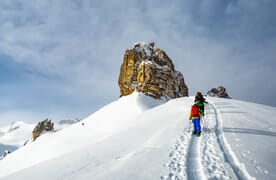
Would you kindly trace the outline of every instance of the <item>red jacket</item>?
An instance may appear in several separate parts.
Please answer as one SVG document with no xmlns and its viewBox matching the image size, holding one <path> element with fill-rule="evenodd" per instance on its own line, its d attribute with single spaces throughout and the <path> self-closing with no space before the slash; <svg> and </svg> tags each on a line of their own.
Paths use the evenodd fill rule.
<svg viewBox="0 0 276 180">
<path fill-rule="evenodd" d="M 202 118 L 201 117 L 201 114 L 200 114 L 198 106 L 194 105 L 191 107 L 191 110 L 189 116 L 189 120 L 198 119 Z"/>
</svg>

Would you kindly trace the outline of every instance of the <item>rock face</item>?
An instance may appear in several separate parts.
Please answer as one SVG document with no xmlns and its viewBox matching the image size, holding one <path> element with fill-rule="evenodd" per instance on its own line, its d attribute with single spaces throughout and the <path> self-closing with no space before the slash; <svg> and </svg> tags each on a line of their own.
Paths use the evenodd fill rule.
<svg viewBox="0 0 276 180">
<path fill-rule="evenodd" d="M 121 96 L 125 96 L 130 94 L 135 90 L 151 96 L 157 99 L 161 98 L 162 96 L 166 96 L 171 98 L 175 98 L 179 97 L 188 96 L 188 88 L 186 85 L 182 74 L 174 69 L 174 65 L 171 60 L 164 51 L 158 48 L 154 48 L 154 43 L 144 44 L 146 43 L 135 43 L 132 49 L 126 50 L 121 68 L 118 82 L 119 84 Z"/>
<path fill-rule="evenodd" d="M 45 120 L 38 123 L 35 127 L 32 133 L 33 137 L 33 141 L 35 141 L 37 137 L 39 137 L 42 132 L 45 131 L 52 131 L 54 128 L 54 123 L 50 122 L 52 121 L 48 119 L 45 119 Z"/>
<path fill-rule="evenodd" d="M 224 86 L 220 86 L 216 88 L 212 88 L 211 90 L 207 92 L 207 96 L 208 95 L 212 97 L 217 97 L 226 98 L 230 98 L 227 92 L 226 93 L 226 88 L 222 87 Z"/>
</svg>

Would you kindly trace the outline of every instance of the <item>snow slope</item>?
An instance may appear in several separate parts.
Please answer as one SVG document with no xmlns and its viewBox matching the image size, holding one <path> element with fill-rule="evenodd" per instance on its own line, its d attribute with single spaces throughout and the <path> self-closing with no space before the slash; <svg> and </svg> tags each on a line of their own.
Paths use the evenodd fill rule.
<svg viewBox="0 0 276 180">
<path fill-rule="evenodd" d="M 45 134 L 34 142 L 30 143 L 10 154 L 0 161 L 0 179 L 10 180 L 19 179 L 67 179 L 121 179 L 214 179 L 276 179 L 275 156 L 276 138 L 276 108 L 257 104 L 228 99 L 208 98 L 209 103 L 206 107 L 206 117 L 202 120 L 203 132 L 201 137 L 192 136 L 188 116 L 188 112 L 193 102 L 193 97 L 179 98 L 166 102 L 162 100 L 158 101 L 136 92 L 129 96 L 123 97 L 104 107 L 84 120 L 58 132 L 50 134 Z"/>
<path fill-rule="evenodd" d="M 3 157 L 4 151 L 7 151 L 12 152 L 28 143 L 32 142 L 32 132 L 36 124 L 30 124 L 20 121 L 16 121 L 18 122 L 12 122 L 11 125 L 0 127 L 0 161 Z M 67 119 L 69 120 L 62 120 L 58 122 L 54 122 L 54 129 L 55 131 L 59 131 L 79 121 L 78 119 L 73 120 Z"/>
<path fill-rule="evenodd" d="M 33 124 L 29 124 L 19 121 L 17 122 L 13 122 L 11 125 L 3 127 L 0 128 L 0 160 L 3 153 L 6 149 L 7 150 L 11 152 L 24 145 L 28 140 L 32 138 L 32 134 L 31 133 L 35 125 Z"/>
</svg>

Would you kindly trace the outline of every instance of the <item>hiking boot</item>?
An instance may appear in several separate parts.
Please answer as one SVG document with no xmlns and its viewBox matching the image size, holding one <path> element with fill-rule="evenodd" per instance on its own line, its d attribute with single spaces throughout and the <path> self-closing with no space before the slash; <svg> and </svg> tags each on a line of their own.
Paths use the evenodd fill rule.
<svg viewBox="0 0 276 180">
<path fill-rule="evenodd" d="M 200 136 L 201 132 L 200 133 L 199 131 L 195 133 L 197 134 L 195 135 Z"/>
</svg>

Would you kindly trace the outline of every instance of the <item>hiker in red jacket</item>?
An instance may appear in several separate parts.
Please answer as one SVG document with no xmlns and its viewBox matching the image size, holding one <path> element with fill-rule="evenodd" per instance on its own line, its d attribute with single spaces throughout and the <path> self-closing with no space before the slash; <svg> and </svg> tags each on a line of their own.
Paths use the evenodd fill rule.
<svg viewBox="0 0 276 180">
<path fill-rule="evenodd" d="M 194 129 L 193 134 L 197 134 L 195 135 L 200 136 L 201 132 L 200 120 L 201 116 L 199 109 L 199 107 L 195 104 L 193 105 L 192 105 L 190 113 L 189 120 L 192 120 L 192 122 L 194 125 Z"/>
</svg>

